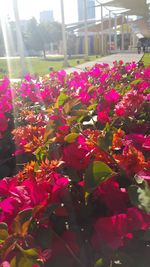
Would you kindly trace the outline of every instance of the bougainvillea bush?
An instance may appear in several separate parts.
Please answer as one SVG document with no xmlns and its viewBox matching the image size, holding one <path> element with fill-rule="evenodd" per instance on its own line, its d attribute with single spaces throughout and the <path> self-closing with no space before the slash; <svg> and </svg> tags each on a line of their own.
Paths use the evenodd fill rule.
<svg viewBox="0 0 150 267">
<path fill-rule="evenodd" d="M 95 65 L 92 69 L 79 73 L 75 72 L 67 76 L 66 71 L 54 72 L 42 79 L 36 80 L 28 74 L 20 84 L 11 85 L 6 77 L 0 84 L 0 141 L 7 143 L 8 136 L 12 136 L 11 157 L 17 162 L 12 177 L 4 177 L 0 182 L 0 264 L 4 267 L 36 267 L 40 266 L 49 267 L 96 267 L 100 266 L 107 267 L 121 266 L 126 267 L 149 267 L 150 259 L 150 67 L 145 68 L 134 63 L 125 64 L 114 62 L 114 67 L 109 69 L 108 65 Z M 4 151 L 0 150 L 2 160 Z"/>
</svg>

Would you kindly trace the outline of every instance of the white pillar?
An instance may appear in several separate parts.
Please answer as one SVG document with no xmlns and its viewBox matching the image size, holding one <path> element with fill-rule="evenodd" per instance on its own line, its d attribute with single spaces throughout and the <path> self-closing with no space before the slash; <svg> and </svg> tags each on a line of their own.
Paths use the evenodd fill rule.
<svg viewBox="0 0 150 267">
<path fill-rule="evenodd" d="M 115 26 L 114 40 L 115 46 L 115 50 L 117 50 L 117 16 L 115 13 L 114 23 L 115 21 L 114 25 L 115 23 L 114 28 Z"/>
<path fill-rule="evenodd" d="M 112 29 L 111 24 L 111 12 L 109 9 L 109 52 L 111 52 L 111 29 L 112 31 L 111 27 Z"/>
<path fill-rule="evenodd" d="M 66 33 L 65 24 L 64 9 L 64 5 L 63 0 L 59 0 L 61 1 L 61 11 L 62 27 L 62 31 L 63 47 L 64 61 L 63 65 L 64 67 L 68 67 L 69 66 L 67 56 L 67 46 Z"/>
<path fill-rule="evenodd" d="M 130 36 L 129 23 L 129 18 L 127 14 L 126 18 L 127 32 L 128 48 L 129 51 L 130 43 Z"/>
<path fill-rule="evenodd" d="M 121 37 L 122 42 L 120 43 L 122 43 L 121 48 L 121 50 L 124 50 L 124 15 L 122 15 L 122 36 L 121 34 L 122 38 Z"/>
<path fill-rule="evenodd" d="M 104 55 L 104 39 L 103 26 L 103 6 L 101 3 L 101 47 L 102 55 Z"/>
<path fill-rule="evenodd" d="M 84 0 L 84 33 L 85 37 L 84 35 L 85 39 L 84 37 L 85 43 L 85 60 L 88 60 L 88 32 L 87 17 L 87 0 Z"/>
<path fill-rule="evenodd" d="M 133 48 L 135 52 L 136 49 L 136 35 L 134 31 L 132 32 L 133 44 Z"/>
<path fill-rule="evenodd" d="M 19 52 L 21 67 L 21 75 L 23 78 L 26 73 L 25 57 L 24 56 L 24 46 L 23 42 L 22 35 L 20 27 L 18 7 L 18 2 L 17 0 L 13 0 L 13 8 L 15 20 L 16 31 L 17 37 L 18 52 Z"/>
</svg>

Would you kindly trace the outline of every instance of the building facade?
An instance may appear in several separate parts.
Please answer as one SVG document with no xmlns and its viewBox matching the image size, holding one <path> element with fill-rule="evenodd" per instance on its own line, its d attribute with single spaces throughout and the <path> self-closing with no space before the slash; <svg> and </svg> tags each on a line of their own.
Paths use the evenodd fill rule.
<svg viewBox="0 0 150 267">
<path fill-rule="evenodd" d="M 95 19 L 95 0 L 87 0 L 87 19 Z M 84 0 L 78 0 L 78 21 L 83 21 L 84 19 Z"/>
</svg>

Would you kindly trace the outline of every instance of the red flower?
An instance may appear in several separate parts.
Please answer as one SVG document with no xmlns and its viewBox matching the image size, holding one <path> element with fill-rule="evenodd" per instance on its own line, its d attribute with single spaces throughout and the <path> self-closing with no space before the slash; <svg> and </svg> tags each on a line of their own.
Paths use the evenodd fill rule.
<svg viewBox="0 0 150 267">
<path fill-rule="evenodd" d="M 70 167 L 71 167 L 77 170 L 81 170 L 86 169 L 90 162 L 90 154 L 88 150 L 84 147 L 80 145 L 77 143 L 73 143 L 68 145 L 64 148 L 63 155 L 63 160 L 69 168 Z"/>
<path fill-rule="evenodd" d="M 111 215 L 118 213 L 126 212 L 127 206 L 128 208 L 129 202 L 128 195 L 125 189 L 124 190 L 119 188 L 119 184 L 116 182 L 112 180 L 109 180 L 103 183 L 96 189 L 94 193 L 94 197 L 95 197 L 100 200 L 100 201 L 106 205 L 107 209 Z"/>
<path fill-rule="evenodd" d="M 98 219 L 95 224 L 94 226 L 95 232 L 92 238 L 92 244 L 95 249 L 97 249 L 104 244 L 111 248 L 115 250 L 116 249 L 122 246 L 123 246 L 123 239 L 127 234 L 128 233 L 127 226 L 127 218 L 126 214 L 118 214 L 120 215 L 110 217 L 106 217 Z"/>
<path fill-rule="evenodd" d="M 134 208 L 129 208 L 127 212 L 128 228 L 130 233 L 131 232 L 139 230 L 146 230 L 150 225 L 149 223 L 148 225 L 148 221 L 147 223 L 144 216 L 144 213 L 136 208 L 132 207 Z"/>
<path fill-rule="evenodd" d="M 2 113 L 0 113 L 0 132 L 5 132 L 7 130 L 8 126 L 8 122 L 6 116 Z"/>
</svg>

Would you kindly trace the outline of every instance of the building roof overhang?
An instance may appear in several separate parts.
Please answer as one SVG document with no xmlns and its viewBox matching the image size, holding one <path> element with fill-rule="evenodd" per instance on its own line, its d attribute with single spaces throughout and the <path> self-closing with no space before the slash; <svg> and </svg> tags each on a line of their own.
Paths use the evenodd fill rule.
<svg viewBox="0 0 150 267">
<path fill-rule="evenodd" d="M 96 0 L 104 6 L 112 9 L 113 8 L 121 8 L 125 9 L 124 15 L 133 15 L 137 17 L 137 18 L 140 17 L 139 21 L 138 22 L 138 18 L 135 23 L 137 26 L 137 28 L 144 37 L 149 37 L 150 39 L 150 0 L 110 0 Z M 141 19 L 142 17 L 142 21 Z"/>
</svg>

